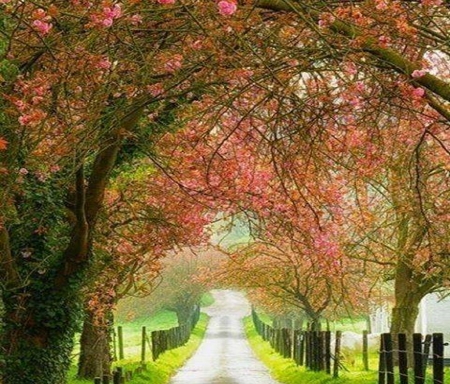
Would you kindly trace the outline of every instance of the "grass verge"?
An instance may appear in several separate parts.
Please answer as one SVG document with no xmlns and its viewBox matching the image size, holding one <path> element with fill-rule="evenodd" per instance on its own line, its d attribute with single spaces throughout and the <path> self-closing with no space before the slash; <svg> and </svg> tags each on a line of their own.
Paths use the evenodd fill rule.
<svg viewBox="0 0 450 384">
<path fill-rule="evenodd" d="M 147 362 L 146 371 L 137 376 L 133 377 L 134 380 L 127 382 L 131 384 L 164 384 L 168 383 L 172 375 L 184 364 L 186 360 L 192 356 L 199 346 L 204 336 L 208 321 L 208 316 L 202 313 L 199 321 L 197 325 L 194 329 L 188 342 L 184 346 L 168 351 L 161 355 L 157 361 L 151 361 Z M 116 365 L 123 367 L 125 371 L 134 371 L 140 364 L 138 356 L 120 361 Z M 69 374 L 70 378 L 67 384 L 93 384 L 92 380 L 81 380 L 74 378 L 77 369 L 74 366 Z"/>
</svg>

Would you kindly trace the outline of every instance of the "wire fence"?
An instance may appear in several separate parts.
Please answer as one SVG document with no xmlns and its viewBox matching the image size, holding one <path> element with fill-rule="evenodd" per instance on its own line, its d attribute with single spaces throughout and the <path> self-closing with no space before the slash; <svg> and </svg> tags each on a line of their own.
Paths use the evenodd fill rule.
<svg viewBox="0 0 450 384">
<path fill-rule="evenodd" d="M 343 367 L 339 359 L 340 351 L 341 331 L 336 332 L 335 341 L 334 353 L 332 353 L 331 344 L 331 331 L 311 331 L 295 330 L 284 328 L 275 328 L 266 323 L 261 320 L 255 310 L 252 310 L 252 317 L 254 326 L 257 332 L 265 341 L 269 342 L 272 348 L 281 355 L 286 358 L 291 358 L 300 366 L 304 366 L 308 369 L 314 371 L 323 371 L 338 378 L 339 369 Z"/>
<path fill-rule="evenodd" d="M 414 334 L 412 340 L 408 340 L 407 334 L 401 334 L 393 335 L 389 333 L 381 334 L 378 375 L 378 384 L 393 384 L 397 382 L 401 384 L 424 384 L 428 373 L 432 379 L 434 384 L 444 384 L 444 347 L 448 344 L 444 340 L 442 333 L 435 333 L 431 335 Z M 431 361 L 432 370 L 427 371 Z"/>
</svg>

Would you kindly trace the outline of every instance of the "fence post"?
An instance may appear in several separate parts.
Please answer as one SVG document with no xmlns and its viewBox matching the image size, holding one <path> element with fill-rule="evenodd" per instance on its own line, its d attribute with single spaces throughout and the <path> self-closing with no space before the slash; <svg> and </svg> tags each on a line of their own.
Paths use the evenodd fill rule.
<svg viewBox="0 0 450 384">
<path fill-rule="evenodd" d="M 341 338 L 342 334 L 340 330 L 336 332 L 335 341 L 335 355 L 333 371 L 333 376 L 334 378 L 338 378 L 339 374 L 340 354 Z"/>
<path fill-rule="evenodd" d="M 304 331 L 300 331 L 299 337 L 300 335 L 299 346 L 300 350 L 299 351 L 299 365 L 302 366 L 304 365 L 304 361 L 305 343 L 305 333 Z"/>
<path fill-rule="evenodd" d="M 122 372 L 118 367 L 116 371 L 114 371 L 113 376 L 113 384 L 121 384 L 121 376 L 122 376 L 121 374 Z"/>
<path fill-rule="evenodd" d="M 122 326 L 119 326 L 118 329 L 118 340 L 119 356 L 119 360 L 123 360 L 124 358 L 124 353 L 123 336 L 123 331 Z"/>
<path fill-rule="evenodd" d="M 429 355 L 432 342 L 432 336 L 430 335 L 426 335 L 425 338 L 423 345 L 423 377 L 426 378 L 426 372 L 428 364 Z"/>
<path fill-rule="evenodd" d="M 408 365 L 407 342 L 407 338 L 406 334 L 398 334 L 398 350 L 399 366 L 400 384 L 408 384 Z"/>
<path fill-rule="evenodd" d="M 413 336 L 413 346 L 414 368 L 414 384 L 424 384 L 423 367 L 422 344 L 422 335 L 416 332 Z"/>
<path fill-rule="evenodd" d="M 159 355 L 159 339 L 158 335 L 159 331 L 152 331 L 151 335 L 152 353 L 153 361 L 156 361 Z"/>
<path fill-rule="evenodd" d="M 325 369 L 327 374 L 331 374 L 331 333 L 330 331 L 326 331 L 325 334 Z"/>
<path fill-rule="evenodd" d="M 382 337 L 381 336 L 380 341 L 379 357 L 378 376 L 378 384 L 385 384 L 386 380 L 386 352 L 384 342 L 384 338 Z"/>
<path fill-rule="evenodd" d="M 113 361 L 117 361 L 118 360 L 117 351 L 117 335 L 114 326 L 112 327 L 113 345 Z"/>
<path fill-rule="evenodd" d="M 141 364 L 145 364 L 146 356 L 146 328 L 144 325 L 142 328 L 141 348 Z"/>
<path fill-rule="evenodd" d="M 94 384 L 103 384 L 101 382 L 101 378 L 100 377 L 96 377 L 94 380 Z"/>
<path fill-rule="evenodd" d="M 110 384 L 110 376 L 108 375 L 103 375 L 102 384 Z"/>
<path fill-rule="evenodd" d="M 432 338 L 433 336 L 433 384 L 444 384 L 444 357 L 443 359 L 444 351 L 444 342 L 442 333 L 433 333 Z"/>
<path fill-rule="evenodd" d="M 316 344 L 317 352 L 317 370 L 319 371 L 323 371 L 325 370 L 324 361 L 324 334 L 322 331 L 318 331 L 317 334 L 317 346 Z"/>
<path fill-rule="evenodd" d="M 387 380 L 387 384 L 394 384 L 394 369 L 393 352 L 392 335 L 389 333 L 385 333 L 381 336 L 385 338 L 384 339 L 385 354 L 386 362 Z"/>
<path fill-rule="evenodd" d="M 364 370 L 367 371 L 369 370 L 368 350 L 368 332 L 369 331 L 365 330 L 363 332 L 363 352 L 362 356 L 363 358 L 363 362 Z"/>
</svg>

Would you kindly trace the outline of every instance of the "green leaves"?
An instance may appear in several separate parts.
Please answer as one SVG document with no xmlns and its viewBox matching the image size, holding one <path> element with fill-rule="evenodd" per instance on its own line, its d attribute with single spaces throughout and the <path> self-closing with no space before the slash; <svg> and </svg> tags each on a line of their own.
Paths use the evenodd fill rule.
<svg viewBox="0 0 450 384">
<path fill-rule="evenodd" d="M 9 81 L 14 81 L 19 73 L 19 68 L 14 64 L 10 61 L 6 59 L 4 59 L 0 61 L 0 82 Z M 2 43 L 0 40 L 0 56 L 2 52 Z"/>
</svg>

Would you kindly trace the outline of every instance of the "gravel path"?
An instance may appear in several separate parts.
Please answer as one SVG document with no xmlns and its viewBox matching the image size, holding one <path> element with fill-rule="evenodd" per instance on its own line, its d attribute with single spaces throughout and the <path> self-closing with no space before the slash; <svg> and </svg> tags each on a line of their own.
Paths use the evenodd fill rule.
<svg viewBox="0 0 450 384">
<path fill-rule="evenodd" d="M 245 337 L 243 327 L 242 318 L 250 314 L 250 306 L 243 294 L 235 291 L 227 290 L 216 290 L 212 292 L 216 303 L 203 310 L 211 317 L 206 333 L 205 338 L 197 351 L 171 380 L 170 384 L 279 384 L 271 378 L 267 369 L 254 355 Z"/>
</svg>

